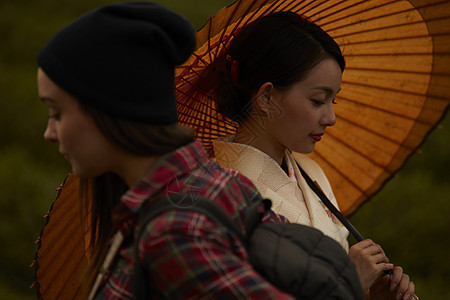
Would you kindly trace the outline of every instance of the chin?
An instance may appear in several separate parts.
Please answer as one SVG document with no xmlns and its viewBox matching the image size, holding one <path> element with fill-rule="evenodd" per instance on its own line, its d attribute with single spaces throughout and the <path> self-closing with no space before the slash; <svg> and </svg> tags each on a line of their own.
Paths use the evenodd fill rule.
<svg viewBox="0 0 450 300">
<path fill-rule="evenodd" d="M 291 148 L 292 151 L 303 154 L 309 154 L 313 152 L 315 148 L 314 145 L 312 146 L 307 146 L 297 147 Z"/>
</svg>

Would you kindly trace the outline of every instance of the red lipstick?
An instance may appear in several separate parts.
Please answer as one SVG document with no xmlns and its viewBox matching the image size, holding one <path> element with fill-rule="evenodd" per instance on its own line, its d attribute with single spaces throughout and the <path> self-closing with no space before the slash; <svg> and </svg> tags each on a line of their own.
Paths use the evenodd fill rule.
<svg viewBox="0 0 450 300">
<path fill-rule="evenodd" d="M 324 135 L 322 134 L 311 134 L 310 136 L 317 142 L 318 142 L 320 141 L 322 136 Z"/>
</svg>

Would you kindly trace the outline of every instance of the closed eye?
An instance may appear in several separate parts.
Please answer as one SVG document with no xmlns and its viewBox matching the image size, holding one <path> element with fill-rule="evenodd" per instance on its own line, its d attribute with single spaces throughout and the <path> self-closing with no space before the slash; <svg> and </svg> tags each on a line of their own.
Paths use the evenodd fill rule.
<svg viewBox="0 0 450 300">
<path fill-rule="evenodd" d="M 325 104 L 325 102 L 324 101 L 314 100 L 313 99 L 311 100 L 315 106 L 320 106 Z"/>
</svg>

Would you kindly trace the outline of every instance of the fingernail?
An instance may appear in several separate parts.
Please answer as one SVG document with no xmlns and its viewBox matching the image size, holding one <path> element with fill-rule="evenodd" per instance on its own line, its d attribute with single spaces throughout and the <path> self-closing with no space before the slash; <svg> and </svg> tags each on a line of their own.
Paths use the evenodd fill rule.
<svg viewBox="0 0 450 300">
<path fill-rule="evenodd" d="M 391 285 L 391 286 L 390 290 L 393 291 L 396 289 L 397 285 L 398 284 L 395 284 Z"/>
<path fill-rule="evenodd" d="M 412 298 L 408 292 L 407 294 L 404 294 L 406 295 L 402 298 L 405 299 L 410 300 Z"/>
<path fill-rule="evenodd" d="M 396 299 L 399 300 L 401 300 L 403 296 L 403 295 L 404 294 L 401 293 L 397 294 L 397 295 Z"/>
</svg>

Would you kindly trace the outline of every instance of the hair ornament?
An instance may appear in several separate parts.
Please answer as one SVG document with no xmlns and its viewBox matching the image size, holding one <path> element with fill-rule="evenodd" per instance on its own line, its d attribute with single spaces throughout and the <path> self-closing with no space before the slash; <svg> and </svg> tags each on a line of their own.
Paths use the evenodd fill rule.
<svg viewBox="0 0 450 300">
<path fill-rule="evenodd" d="M 231 64 L 230 69 L 231 78 L 233 83 L 237 84 L 239 80 L 239 63 L 238 61 L 233 59 L 229 54 L 228 56 L 227 54 L 226 59 Z"/>
</svg>

